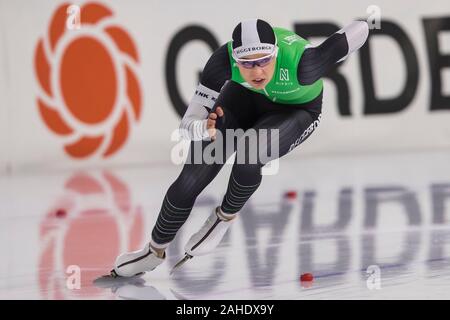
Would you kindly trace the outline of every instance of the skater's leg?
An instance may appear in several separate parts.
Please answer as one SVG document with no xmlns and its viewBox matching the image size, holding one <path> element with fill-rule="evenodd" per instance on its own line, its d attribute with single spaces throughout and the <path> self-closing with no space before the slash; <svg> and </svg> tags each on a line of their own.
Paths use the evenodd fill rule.
<svg viewBox="0 0 450 320">
<path fill-rule="evenodd" d="M 213 142 L 209 141 L 198 141 L 192 142 L 188 157 L 189 160 L 184 166 L 179 176 L 169 188 L 163 201 L 157 221 L 152 232 L 152 236 L 150 241 L 143 249 L 133 252 L 120 255 L 116 260 L 114 268 L 110 273 L 114 276 L 123 276 L 128 277 L 143 272 L 152 270 L 162 263 L 165 258 L 165 249 L 170 242 L 187 219 L 197 197 L 206 186 L 212 181 L 228 158 L 234 151 L 230 154 L 227 154 L 226 145 L 221 146 L 226 150 L 223 151 L 224 159 L 218 159 L 217 163 L 209 164 L 203 162 L 204 158 L 195 156 L 198 149 L 202 154 L 205 147 L 218 141 Z M 233 121 L 233 117 L 228 117 L 226 121 Z M 200 159 L 200 163 L 196 163 L 196 159 Z"/>
<path fill-rule="evenodd" d="M 164 198 L 158 218 L 152 232 L 151 244 L 153 248 L 160 252 L 164 250 L 173 239 L 178 231 L 188 218 L 197 197 L 201 192 L 214 178 L 222 168 L 223 164 L 214 164 L 210 165 L 202 164 L 185 164 L 178 178 L 172 184 L 169 188 Z"/>
<path fill-rule="evenodd" d="M 203 255 L 211 252 L 219 244 L 227 230 L 235 220 L 236 214 L 259 186 L 261 181 L 261 168 L 268 162 L 286 154 L 307 138 L 312 132 L 317 124 L 318 115 L 304 110 L 293 110 L 289 112 L 280 112 L 267 114 L 261 117 L 254 125 L 252 130 L 247 130 L 244 136 L 240 138 L 255 142 L 251 145 L 259 148 L 243 148 L 238 144 L 236 152 L 236 158 L 229 181 L 228 188 L 221 206 L 216 208 L 198 232 L 193 235 L 185 246 L 186 256 L 180 263 L 193 256 Z M 279 154 L 272 153 L 272 138 L 279 142 Z M 263 129 L 278 129 L 267 134 L 267 138 L 260 134 Z M 255 162 L 254 154 L 261 155 L 271 155 L 268 157 L 257 157 Z"/>
<path fill-rule="evenodd" d="M 151 246 L 161 254 L 168 245 L 173 239 L 178 231 L 188 218 L 197 197 L 202 191 L 216 176 L 223 166 L 226 161 L 234 152 L 235 148 L 227 148 L 226 139 L 226 130 L 239 128 L 249 126 L 247 122 L 250 117 L 251 110 L 249 106 L 251 101 L 247 90 L 238 84 L 233 82 L 228 82 L 224 87 L 221 92 L 213 109 L 218 106 L 222 108 L 225 116 L 217 121 L 217 129 L 224 139 L 218 139 L 214 141 L 192 141 L 188 157 L 189 161 L 184 166 L 179 176 L 169 188 L 162 203 L 161 210 L 152 233 Z M 221 156 L 216 156 L 217 163 L 212 164 L 205 162 L 207 160 L 202 156 L 206 147 L 213 147 L 215 144 L 217 150 L 222 150 Z M 201 155 L 197 154 L 200 149 Z"/>
<path fill-rule="evenodd" d="M 248 147 L 244 148 L 245 156 L 245 163 L 238 163 L 239 157 L 240 147 L 238 146 L 236 154 L 236 160 L 231 173 L 227 190 L 222 202 L 221 211 L 225 214 L 232 215 L 239 211 L 259 186 L 262 180 L 261 169 L 266 163 L 277 158 L 284 156 L 308 138 L 317 126 L 320 121 L 320 114 L 313 113 L 301 109 L 290 112 L 274 113 L 270 113 L 264 116 L 256 123 L 252 129 L 248 130 L 248 136 L 250 141 L 258 141 Z M 270 148 L 274 143 L 278 143 L 278 156 L 273 154 L 276 149 Z M 261 130 L 267 130 L 267 135 L 261 134 Z M 256 163 L 250 160 L 257 159 Z M 259 157 L 262 155 L 267 155 L 267 157 Z M 271 140 L 278 138 L 278 141 Z M 272 131 L 274 129 L 279 131 Z"/>
</svg>

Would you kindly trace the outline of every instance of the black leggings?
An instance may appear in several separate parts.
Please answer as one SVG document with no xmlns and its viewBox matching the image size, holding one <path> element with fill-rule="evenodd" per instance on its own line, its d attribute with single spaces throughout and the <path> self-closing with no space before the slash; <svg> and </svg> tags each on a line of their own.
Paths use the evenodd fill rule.
<svg viewBox="0 0 450 320">
<path fill-rule="evenodd" d="M 158 244 L 168 244 L 175 236 L 188 217 L 197 197 L 208 184 L 214 179 L 230 156 L 236 151 L 236 159 L 233 166 L 226 193 L 221 204 L 221 208 L 224 213 L 233 214 L 239 211 L 261 183 L 261 169 L 268 161 L 285 155 L 308 138 L 320 122 L 322 99 L 322 94 L 310 102 L 300 105 L 291 105 L 274 103 L 261 94 L 253 92 L 232 81 L 228 81 L 222 89 L 213 109 L 219 106 L 223 108 L 224 117 L 215 123 L 217 129 L 225 138 L 227 129 L 242 129 L 246 135 L 234 139 L 232 147 L 222 142 L 231 141 L 226 139 L 213 141 L 195 141 L 191 142 L 188 158 L 179 176 L 169 188 L 163 201 L 160 213 L 152 233 L 152 240 Z M 203 152 L 214 147 L 216 152 L 212 152 L 218 163 L 211 163 L 194 150 Z M 273 156 L 271 146 L 274 138 L 278 138 L 278 155 Z M 244 138 L 255 143 L 247 143 L 245 148 L 239 148 L 239 141 L 243 144 Z M 268 135 L 260 135 L 263 129 L 269 130 Z M 224 158 L 218 156 L 221 149 Z M 276 128 L 278 131 L 269 131 Z M 262 158 L 261 155 L 270 155 Z"/>
</svg>

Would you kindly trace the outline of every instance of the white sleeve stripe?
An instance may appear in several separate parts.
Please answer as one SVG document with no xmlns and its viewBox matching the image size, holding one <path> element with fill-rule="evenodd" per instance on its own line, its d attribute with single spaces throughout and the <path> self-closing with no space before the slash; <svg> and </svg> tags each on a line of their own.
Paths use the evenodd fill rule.
<svg viewBox="0 0 450 320">
<path fill-rule="evenodd" d="M 197 90 L 201 90 L 201 91 L 206 93 L 209 94 L 215 98 L 217 98 L 219 95 L 219 93 L 214 90 L 211 89 L 205 86 L 200 83 L 199 84 L 197 88 Z"/>
<path fill-rule="evenodd" d="M 191 101 L 182 119 L 179 127 L 181 136 L 188 140 L 201 140 L 205 137 L 204 130 L 206 130 L 206 124 L 208 113 L 208 111 L 204 108 L 202 104 L 197 103 Z"/>
<path fill-rule="evenodd" d="M 347 55 L 340 59 L 338 62 L 345 60 L 349 55 L 359 49 L 364 44 L 368 37 L 369 31 L 367 22 L 363 21 L 353 21 L 353 22 L 341 29 L 337 33 L 343 34 L 344 33 L 347 40 L 349 50 L 348 51 Z"/>
<path fill-rule="evenodd" d="M 201 84 L 199 84 L 191 101 L 192 102 L 198 103 L 206 106 L 210 109 L 213 107 L 216 100 L 219 95 L 219 93 Z"/>
<path fill-rule="evenodd" d="M 193 131 L 192 127 L 194 124 L 195 120 L 190 120 L 188 124 L 187 130 L 190 132 L 191 131 Z"/>
<path fill-rule="evenodd" d="M 201 137 L 202 137 L 202 133 L 203 133 L 201 129 L 202 129 L 201 127 L 202 123 L 198 121 L 197 123 L 196 121 L 196 136 Z"/>
</svg>

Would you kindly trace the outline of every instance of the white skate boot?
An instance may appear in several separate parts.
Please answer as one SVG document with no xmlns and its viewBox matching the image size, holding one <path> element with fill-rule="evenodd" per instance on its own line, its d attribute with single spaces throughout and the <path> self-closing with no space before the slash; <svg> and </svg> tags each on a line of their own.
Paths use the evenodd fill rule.
<svg viewBox="0 0 450 320">
<path fill-rule="evenodd" d="M 159 258 L 156 254 L 152 249 L 148 243 L 143 249 L 136 251 L 119 255 L 115 261 L 114 268 L 111 272 L 111 277 L 130 277 L 142 274 L 147 271 L 151 271 L 161 264 L 165 260 L 166 256 L 165 251 L 163 258 Z"/>
<path fill-rule="evenodd" d="M 217 207 L 214 211 L 208 218 L 200 230 L 190 238 L 185 247 L 185 257 L 174 266 L 171 273 L 178 268 L 188 260 L 194 256 L 206 255 L 215 249 L 221 241 L 226 232 L 236 218 L 236 214 L 226 214 L 221 211 L 220 207 Z"/>
</svg>

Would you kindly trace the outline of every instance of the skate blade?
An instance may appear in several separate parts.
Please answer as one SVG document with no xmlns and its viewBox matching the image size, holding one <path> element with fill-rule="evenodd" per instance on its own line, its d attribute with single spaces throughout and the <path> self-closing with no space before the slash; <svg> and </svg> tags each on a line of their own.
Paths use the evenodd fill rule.
<svg viewBox="0 0 450 320">
<path fill-rule="evenodd" d="M 186 253 L 184 258 L 182 259 L 177 263 L 175 265 L 172 269 L 170 273 L 170 275 L 171 275 L 185 263 L 190 259 L 194 256 L 192 256 Z"/>
<path fill-rule="evenodd" d="M 135 275 L 128 277 L 121 276 L 117 274 L 114 270 L 115 269 L 111 270 L 109 275 L 102 276 L 104 277 L 119 278 L 130 278 L 139 277 L 145 274 L 145 272 L 140 272 L 135 274 Z"/>
<path fill-rule="evenodd" d="M 181 300 L 189 300 L 188 298 L 182 295 L 171 288 L 170 289 L 170 290 L 176 299 Z"/>
<path fill-rule="evenodd" d="M 142 272 L 130 277 L 124 277 L 116 275 L 111 274 L 107 275 L 104 275 L 95 279 L 94 278 L 93 284 L 98 287 L 101 288 L 106 288 L 119 286 L 127 284 L 134 284 L 144 282 L 145 284 L 145 280 L 142 279 L 142 275 L 144 275 L 144 272 Z"/>
</svg>

